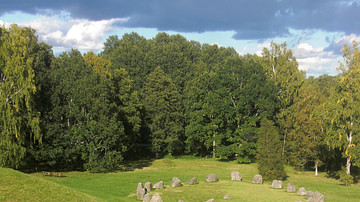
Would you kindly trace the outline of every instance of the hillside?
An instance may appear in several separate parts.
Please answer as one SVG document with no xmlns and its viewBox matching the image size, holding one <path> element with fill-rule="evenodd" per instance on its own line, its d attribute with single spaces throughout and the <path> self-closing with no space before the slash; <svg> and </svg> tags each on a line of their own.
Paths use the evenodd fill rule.
<svg viewBox="0 0 360 202">
<path fill-rule="evenodd" d="M 73 189 L 66 187 L 48 180 L 22 173 L 18 171 L 12 169 L 4 168 L 0 168 L 0 201 L 100 201 L 92 196 L 82 193 L 78 192 Z"/>
</svg>

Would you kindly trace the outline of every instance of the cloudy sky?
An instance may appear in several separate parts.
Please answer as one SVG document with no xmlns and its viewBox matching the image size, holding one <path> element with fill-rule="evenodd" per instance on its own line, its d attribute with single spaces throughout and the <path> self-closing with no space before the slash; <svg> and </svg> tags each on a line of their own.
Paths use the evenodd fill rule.
<svg viewBox="0 0 360 202">
<path fill-rule="evenodd" d="M 52 45 L 55 53 L 74 48 L 84 51 L 92 50 L 101 51 L 104 42 L 109 35 L 117 35 L 121 38 L 124 33 L 135 32 L 149 39 L 155 37 L 158 32 L 166 32 L 170 34 L 181 34 L 189 40 L 195 40 L 203 43 L 216 44 L 226 47 L 234 47 L 240 54 L 255 53 L 260 54 L 263 48 L 269 45 L 271 41 L 278 43 L 286 42 L 289 48 L 293 50 L 301 69 L 306 71 L 308 75 L 337 74 L 336 68 L 342 59 L 340 49 L 345 43 L 349 44 L 354 40 L 360 41 L 360 0 L 103 0 L 99 1 L 91 0 L 0 0 L 0 24 L 7 26 L 12 23 L 16 23 L 22 26 L 30 26 L 36 29 L 40 40 Z"/>
</svg>

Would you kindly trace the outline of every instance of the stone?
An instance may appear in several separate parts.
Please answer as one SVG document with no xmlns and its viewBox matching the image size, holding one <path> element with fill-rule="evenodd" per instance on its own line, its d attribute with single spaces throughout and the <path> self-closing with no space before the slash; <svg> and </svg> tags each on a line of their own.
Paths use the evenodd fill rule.
<svg viewBox="0 0 360 202">
<path fill-rule="evenodd" d="M 287 190 L 287 192 L 296 192 L 296 188 L 295 185 L 294 185 L 290 183 L 288 183 Z"/>
<path fill-rule="evenodd" d="M 197 184 L 197 179 L 198 178 L 195 177 L 191 178 L 188 182 L 187 180 L 187 184 L 192 184 L 190 185 Z"/>
<path fill-rule="evenodd" d="M 311 202 L 324 202 L 325 200 L 325 196 L 322 194 L 318 192 L 316 192 L 313 194 L 314 195 L 307 199 L 309 200 L 306 201 Z"/>
<path fill-rule="evenodd" d="M 206 182 L 215 182 L 219 181 L 217 176 L 215 175 L 217 174 L 209 174 L 205 179 Z"/>
<path fill-rule="evenodd" d="M 184 200 L 178 200 L 178 202 L 184 202 Z"/>
<path fill-rule="evenodd" d="M 210 199 L 205 202 L 215 202 L 215 199 Z"/>
<path fill-rule="evenodd" d="M 236 171 L 231 171 L 231 180 L 236 181 L 242 181 L 242 177 L 240 176 L 240 172 Z"/>
<path fill-rule="evenodd" d="M 273 188 L 282 189 L 283 188 L 282 181 L 280 180 L 273 180 L 272 185 Z"/>
<path fill-rule="evenodd" d="M 145 189 L 143 187 L 142 183 L 138 183 L 137 189 L 136 193 L 138 201 L 139 200 L 143 200 L 144 198 L 145 193 Z"/>
<path fill-rule="evenodd" d="M 152 197 L 150 201 L 151 202 L 163 202 L 163 201 L 160 195 L 158 193 L 153 196 Z"/>
<path fill-rule="evenodd" d="M 144 197 L 143 202 L 150 202 L 152 197 L 152 194 L 148 193 L 144 195 Z"/>
<path fill-rule="evenodd" d="M 224 197 L 224 199 L 231 199 L 230 195 L 226 194 Z"/>
<path fill-rule="evenodd" d="M 146 182 L 144 186 L 145 190 L 146 193 L 150 192 L 152 190 L 152 186 L 151 182 Z"/>
<path fill-rule="evenodd" d="M 262 184 L 263 182 L 262 176 L 258 174 L 253 177 L 253 182 L 252 180 L 253 183 Z"/>
<path fill-rule="evenodd" d="M 164 182 L 162 181 L 159 182 L 153 185 L 153 188 L 156 189 L 163 189 L 164 187 Z"/>
<path fill-rule="evenodd" d="M 305 196 L 307 193 L 306 189 L 304 187 L 300 187 L 297 194 L 303 196 Z"/>
<path fill-rule="evenodd" d="M 307 191 L 306 196 L 307 199 L 312 198 L 310 197 L 314 196 L 314 192 L 310 191 Z"/>
<path fill-rule="evenodd" d="M 173 177 L 172 180 L 171 186 L 174 187 L 178 187 L 182 186 L 180 179 L 176 177 Z"/>
</svg>

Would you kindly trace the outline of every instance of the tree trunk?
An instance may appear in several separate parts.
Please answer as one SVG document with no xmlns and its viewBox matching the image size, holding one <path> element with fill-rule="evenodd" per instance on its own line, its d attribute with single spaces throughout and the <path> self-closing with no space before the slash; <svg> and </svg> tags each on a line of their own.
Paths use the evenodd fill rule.
<svg viewBox="0 0 360 202">
<path fill-rule="evenodd" d="M 282 153 L 282 157 L 284 157 L 285 151 L 286 142 L 286 138 L 287 134 L 285 132 L 284 136 L 283 145 Z"/>
<path fill-rule="evenodd" d="M 349 175 L 351 174 L 350 167 L 351 169 L 351 160 L 349 156 L 347 157 L 346 170 L 346 174 Z"/>
<path fill-rule="evenodd" d="M 349 175 L 351 174 L 350 167 L 351 169 L 351 158 L 350 154 L 347 154 L 346 170 L 346 174 Z M 352 131 L 350 131 L 348 139 L 349 144 L 348 145 L 347 152 L 349 148 L 350 148 L 352 144 Z M 351 125 L 353 125 L 353 122 L 351 122 Z"/>
<path fill-rule="evenodd" d="M 213 141 L 213 158 L 217 157 L 216 156 L 215 153 L 216 147 L 215 149 L 216 145 L 216 141 L 214 139 Z"/>
<path fill-rule="evenodd" d="M 318 176 L 318 162 L 316 160 L 315 165 L 315 176 Z"/>
</svg>

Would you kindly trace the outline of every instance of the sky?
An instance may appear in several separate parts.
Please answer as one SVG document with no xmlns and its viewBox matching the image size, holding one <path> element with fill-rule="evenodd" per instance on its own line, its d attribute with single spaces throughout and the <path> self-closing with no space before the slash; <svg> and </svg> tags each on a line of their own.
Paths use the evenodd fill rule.
<svg viewBox="0 0 360 202">
<path fill-rule="evenodd" d="M 234 47 L 240 55 L 247 54 L 261 54 L 264 47 L 268 47 L 272 41 L 279 43 L 287 42 L 287 49 L 291 49 L 299 64 L 299 69 L 306 71 L 307 76 L 318 76 L 324 74 L 334 75 L 338 73 L 336 69 L 342 61 L 340 50 L 344 44 L 351 45 L 352 40 L 360 41 L 360 0 L 103 0 L 99 1 L 89 0 L 0 0 L 0 23 L 6 27 L 13 23 L 23 26 L 30 26 L 36 30 L 40 40 L 52 46 L 55 54 L 74 48 L 84 52 L 91 50 L 98 52 L 102 50 L 103 44 L 110 35 L 118 35 L 120 39 L 124 33 L 136 32 L 148 39 L 154 38 L 158 32 L 165 32 L 169 34 L 180 34 L 190 40 L 226 47 Z"/>
</svg>

